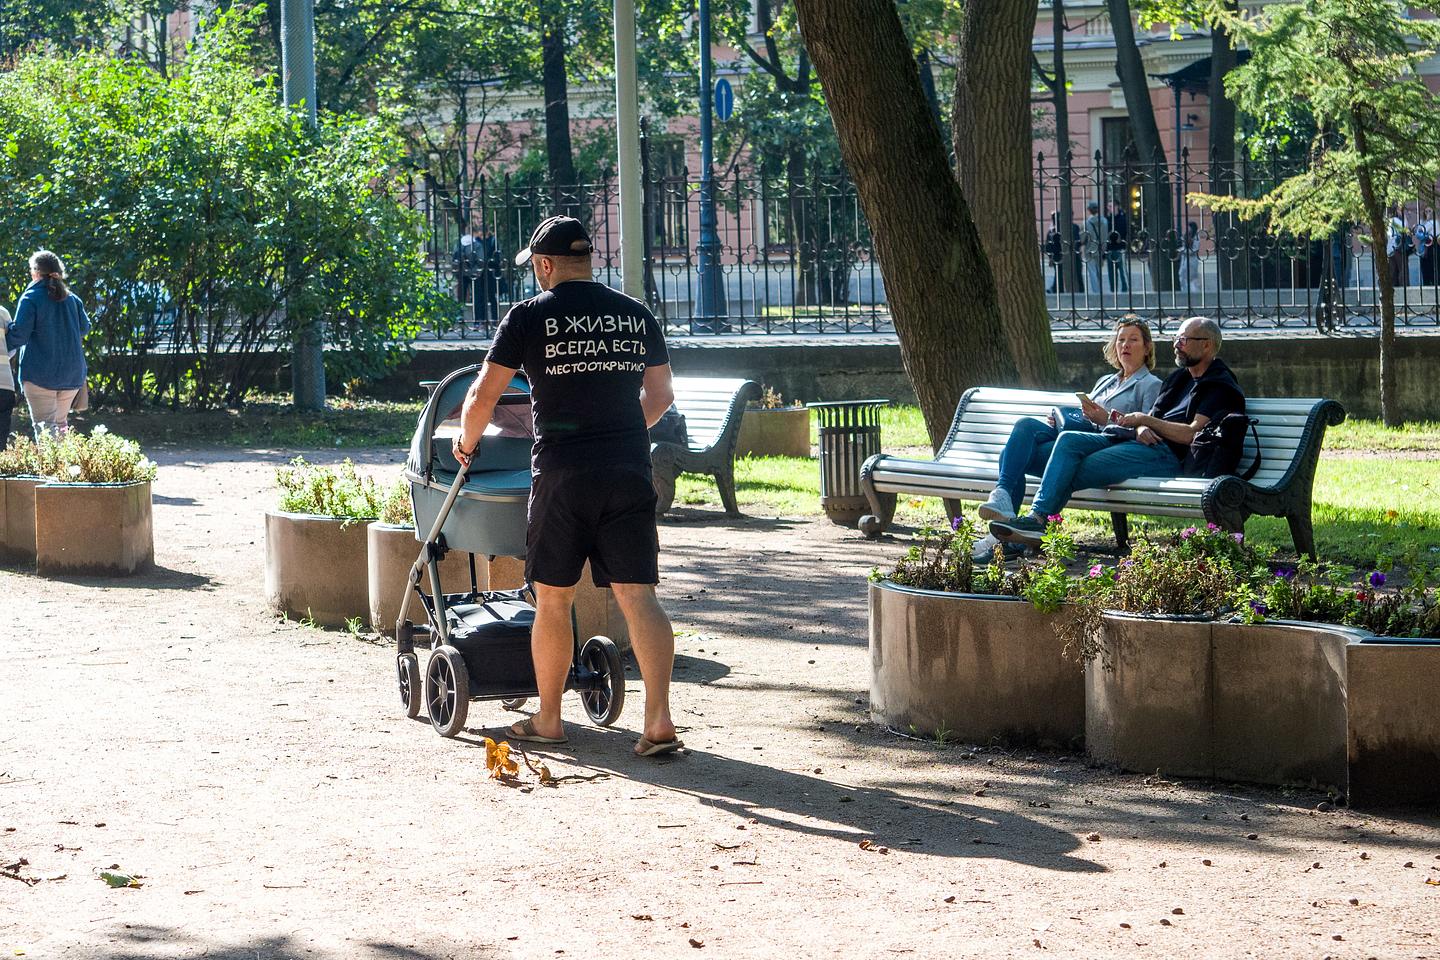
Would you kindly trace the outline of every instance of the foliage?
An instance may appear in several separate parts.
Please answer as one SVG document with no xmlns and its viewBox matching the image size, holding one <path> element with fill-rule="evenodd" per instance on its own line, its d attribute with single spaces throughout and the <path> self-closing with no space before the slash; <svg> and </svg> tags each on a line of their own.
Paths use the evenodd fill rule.
<svg viewBox="0 0 1440 960">
<path fill-rule="evenodd" d="M 1343 624 L 1362 628 L 1383 636 L 1410 637 L 1440 637 L 1440 598 L 1427 570 L 1419 566 L 1412 556 L 1407 566 L 1412 575 L 1409 584 L 1382 592 L 1388 581 L 1390 562 L 1383 560 L 1356 584 L 1351 569 L 1303 560 L 1294 565 L 1283 565 L 1258 577 L 1242 595 L 1245 601 L 1239 608 L 1240 619 L 1251 624 L 1273 619 Z"/>
<path fill-rule="evenodd" d="M 354 462 L 347 458 L 337 467 L 322 466 L 309 463 L 302 457 L 295 457 L 287 467 L 276 468 L 276 481 L 281 493 L 278 507 L 282 511 L 354 521 L 377 519 L 381 513 L 382 495 L 374 479 L 358 475 Z"/>
<path fill-rule="evenodd" d="M 58 436 L 45 435 L 35 447 L 39 475 L 59 482 L 97 484 L 128 483 L 154 480 L 158 471 L 156 465 L 142 453 L 139 443 L 109 432 L 105 426 L 99 425 L 88 435 L 72 429 Z"/>
<path fill-rule="evenodd" d="M 1062 535 L 1047 538 L 1043 549 L 1056 553 L 1043 556 L 1041 560 L 1025 559 L 1013 569 L 1008 569 L 998 549 L 989 562 L 977 565 L 973 558 L 975 532 L 969 525 L 957 519 L 946 529 L 926 525 L 916 531 L 916 540 L 899 559 L 893 571 L 885 573 L 873 568 L 869 577 L 873 583 L 883 580 L 899 585 L 934 591 L 1002 596 L 1024 597 L 1044 611 L 1053 611 L 1064 599 L 1064 550 L 1073 548 Z M 1052 602 L 1057 568 L 1060 572 L 1060 597 Z"/>
<path fill-rule="evenodd" d="M 1373 183 L 1379 206 L 1408 201 L 1417 183 L 1433 183 L 1440 172 L 1440 154 L 1433 148 L 1440 136 L 1440 109 L 1417 69 L 1440 48 L 1440 21 L 1409 19 L 1401 5 L 1387 0 L 1304 0 L 1298 3 L 1272 4 L 1253 16 L 1219 14 L 1233 36 L 1250 47 L 1251 60 L 1231 71 L 1225 87 L 1239 108 L 1265 126 L 1300 128 L 1307 111 L 1315 123 L 1309 168 L 1286 179 L 1259 200 L 1196 194 L 1195 201 L 1248 218 L 1270 214 L 1277 229 L 1299 235 L 1326 235 L 1351 222 L 1369 222 L 1373 218 L 1361 190 L 1362 179 Z M 1440 10 L 1440 2 L 1409 4 L 1416 9 Z"/>
<path fill-rule="evenodd" d="M 41 246 L 61 251 L 96 324 L 86 343 L 100 389 L 134 403 L 168 394 L 172 403 L 201 407 L 239 403 L 257 375 L 263 353 L 287 347 L 300 325 L 319 320 L 347 375 L 375 376 L 394 363 L 422 326 L 440 326 L 456 310 L 425 271 L 418 244 L 419 221 L 398 201 L 396 176 L 403 146 L 384 118 L 329 117 L 314 131 L 279 104 L 272 73 L 255 74 L 241 36 L 253 13 L 221 15 L 168 76 L 137 62 L 91 54 L 27 57 L 0 79 L 0 216 L 8 226 L 0 236 L 0 262 L 16 263 Z"/>
<path fill-rule="evenodd" d="M 748 402 L 747 406 L 752 409 L 771 410 L 787 409 L 803 405 L 796 401 L 786 401 L 780 391 L 767 385 L 762 387 L 761 397 L 757 400 Z"/>
<path fill-rule="evenodd" d="M 399 526 L 414 526 L 413 507 L 410 496 L 410 484 L 402 476 L 381 490 L 378 516 L 379 522 Z"/>
<path fill-rule="evenodd" d="M 36 443 L 28 436 L 17 434 L 12 437 L 8 446 L 0 450 L 0 478 L 17 477 L 31 477 L 40 476 L 40 454 Z"/>
</svg>

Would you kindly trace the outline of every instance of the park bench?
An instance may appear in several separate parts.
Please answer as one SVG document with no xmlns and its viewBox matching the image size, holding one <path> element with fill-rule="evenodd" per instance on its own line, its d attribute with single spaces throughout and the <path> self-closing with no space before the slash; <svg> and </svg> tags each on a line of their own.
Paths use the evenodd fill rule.
<svg viewBox="0 0 1440 960">
<path fill-rule="evenodd" d="M 747 403 L 760 398 L 761 390 L 755 382 L 742 379 L 675 377 L 673 383 L 676 407 L 685 419 L 688 444 L 661 442 L 652 444 L 653 477 L 658 499 L 657 516 L 666 512 L 673 503 L 676 479 L 683 472 L 707 474 L 715 478 L 727 515 L 738 515 L 734 477 L 734 457 L 741 422 Z"/>
<path fill-rule="evenodd" d="M 1256 428 L 1262 460 L 1258 471 L 1249 482 L 1233 475 L 1216 478 L 1136 478 L 1107 488 L 1076 491 L 1067 507 L 1110 512 L 1118 547 L 1128 550 L 1128 513 L 1201 518 L 1238 533 L 1251 515 L 1285 517 L 1297 552 L 1314 557 L 1311 499 L 1314 476 L 1325 429 L 1343 422 L 1346 412 L 1337 401 L 1318 399 L 1247 399 L 1247 413 L 1258 421 Z M 898 493 L 943 498 L 952 516 L 960 516 L 960 500 L 985 501 L 996 483 L 999 456 L 1015 422 L 1025 416 L 1045 417 L 1052 405 L 1074 405 L 1074 393 L 981 387 L 968 390 L 960 400 L 950 431 L 933 461 L 880 454 L 869 458 L 861 469 L 861 483 L 872 512 L 858 522 L 865 536 L 875 538 L 891 523 Z M 1254 461 L 1254 439 L 1247 435 L 1242 471 Z M 1028 479 L 1027 498 L 1034 495 L 1039 482 Z"/>
</svg>

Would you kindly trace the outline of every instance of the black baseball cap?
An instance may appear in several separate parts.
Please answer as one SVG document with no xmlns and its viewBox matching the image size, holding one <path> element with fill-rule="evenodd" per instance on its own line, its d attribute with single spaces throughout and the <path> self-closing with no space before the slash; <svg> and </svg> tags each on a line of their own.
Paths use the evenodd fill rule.
<svg viewBox="0 0 1440 960">
<path fill-rule="evenodd" d="M 593 250 L 591 239 L 583 224 L 575 218 L 566 216 L 552 216 L 539 224 L 533 233 L 528 246 L 515 255 L 515 264 L 524 266 L 534 254 L 550 256 L 585 256 L 591 254 Z"/>
</svg>

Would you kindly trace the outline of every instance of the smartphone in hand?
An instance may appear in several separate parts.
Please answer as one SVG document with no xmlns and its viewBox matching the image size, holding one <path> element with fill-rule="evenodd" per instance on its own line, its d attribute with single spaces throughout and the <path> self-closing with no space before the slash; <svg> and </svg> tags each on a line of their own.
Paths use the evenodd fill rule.
<svg viewBox="0 0 1440 960">
<path fill-rule="evenodd" d="M 1095 403 L 1085 392 L 1075 392 L 1075 396 L 1078 398 L 1082 405 L 1093 404 Z"/>
</svg>

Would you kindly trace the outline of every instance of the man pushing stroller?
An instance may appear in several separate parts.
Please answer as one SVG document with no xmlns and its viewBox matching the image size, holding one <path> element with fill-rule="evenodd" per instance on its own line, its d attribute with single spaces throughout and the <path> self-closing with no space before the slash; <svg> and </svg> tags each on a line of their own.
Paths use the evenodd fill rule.
<svg viewBox="0 0 1440 960">
<path fill-rule="evenodd" d="M 558 216 L 542 221 L 514 262 L 531 263 L 541 294 L 513 306 L 499 326 L 485 363 L 465 399 L 460 434 L 453 440 L 455 457 L 467 467 L 496 404 L 518 369 L 530 380 L 535 428 L 527 528 L 526 579 L 536 591 L 536 612 L 531 641 L 540 710 L 509 728 L 511 739 L 552 744 L 566 742 L 561 715 L 561 697 L 572 660 L 571 612 L 576 584 L 588 559 L 596 586 L 610 587 L 626 622 L 646 690 L 644 727 L 634 753 L 652 757 L 681 748 L 668 705 L 674 655 L 673 627 L 654 594 L 658 579 L 658 542 L 648 432 L 674 401 L 668 353 L 659 324 L 644 304 L 591 279 L 592 242 L 584 226 L 574 218 Z"/>
</svg>

